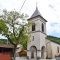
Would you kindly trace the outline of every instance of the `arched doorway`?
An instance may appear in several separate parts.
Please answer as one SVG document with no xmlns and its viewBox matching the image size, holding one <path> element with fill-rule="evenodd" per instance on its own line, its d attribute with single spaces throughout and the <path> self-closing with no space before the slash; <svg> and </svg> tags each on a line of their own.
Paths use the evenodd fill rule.
<svg viewBox="0 0 60 60">
<path fill-rule="evenodd" d="M 35 46 L 31 46 L 30 50 L 31 52 L 31 58 L 37 58 L 37 48 Z"/>
<path fill-rule="evenodd" d="M 42 46 L 41 51 L 41 58 L 44 59 L 45 48 L 46 47 Z"/>
</svg>

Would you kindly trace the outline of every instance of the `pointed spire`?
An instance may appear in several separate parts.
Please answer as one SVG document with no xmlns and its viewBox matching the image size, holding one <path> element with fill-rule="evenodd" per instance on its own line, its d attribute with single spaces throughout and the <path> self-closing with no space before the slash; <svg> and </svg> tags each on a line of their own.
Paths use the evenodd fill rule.
<svg viewBox="0 0 60 60">
<path fill-rule="evenodd" d="M 37 1 L 36 4 L 36 9 L 32 15 L 28 20 L 29 20 L 38 16 L 39 16 L 45 20 L 47 22 L 42 16 L 38 9 L 37 5 Z"/>
<path fill-rule="evenodd" d="M 37 1 L 36 3 L 36 9 L 30 18 L 32 18 L 37 16 L 41 16 L 40 12 L 39 11 L 37 5 Z"/>
</svg>

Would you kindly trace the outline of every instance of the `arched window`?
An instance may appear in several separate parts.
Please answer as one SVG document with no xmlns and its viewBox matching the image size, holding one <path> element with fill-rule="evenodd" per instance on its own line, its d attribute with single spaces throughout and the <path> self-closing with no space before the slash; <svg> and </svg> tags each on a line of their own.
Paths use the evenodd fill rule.
<svg viewBox="0 0 60 60">
<path fill-rule="evenodd" d="M 35 24 L 32 24 L 32 31 L 35 31 Z"/>
<path fill-rule="evenodd" d="M 42 32 L 44 32 L 44 24 L 42 22 Z"/>
<path fill-rule="evenodd" d="M 57 50 L 59 54 L 59 47 L 57 47 Z"/>
</svg>

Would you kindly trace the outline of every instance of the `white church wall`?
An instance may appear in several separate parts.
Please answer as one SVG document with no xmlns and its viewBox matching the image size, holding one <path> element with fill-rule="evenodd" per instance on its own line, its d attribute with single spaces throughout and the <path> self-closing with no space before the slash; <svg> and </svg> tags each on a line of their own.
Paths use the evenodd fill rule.
<svg viewBox="0 0 60 60">
<path fill-rule="evenodd" d="M 28 22 L 32 22 L 36 24 L 36 30 L 34 31 L 42 31 L 42 30 L 41 26 L 43 22 L 44 26 L 44 31 L 46 34 L 46 23 L 42 18 L 39 17 L 35 18 L 34 18 Z M 32 30 L 32 26 L 28 28 L 30 29 L 30 32 Z"/>
<path fill-rule="evenodd" d="M 30 59 L 31 57 L 31 51 L 30 50 L 31 46 L 34 46 L 38 49 L 36 50 L 40 50 L 40 40 L 39 36 L 40 38 L 40 33 L 38 32 L 36 33 L 32 33 L 31 35 L 31 39 L 29 40 L 32 40 L 28 43 L 27 48 L 27 50 L 29 50 L 27 53 L 27 57 L 28 55 Z M 37 52 L 37 55 L 40 56 L 40 54 L 41 53 Z M 33 37 L 34 35 L 34 40 L 32 39 Z"/>
<path fill-rule="evenodd" d="M 40 34 L 40 48 L 43 46 L 45 46 L 46 49 L 46 38 L 45 40 L 46 35 L 41 33 Z"/>
<path fill-rule="evenodd" d="M 40 49 L 42 52 L 42 47 L 44 47 L 44 58 L 46 58 L 46 38 L 45 40 L 46 36 L 46 35 L 42 33 L 40 33 Z M 41 54 L 42 54 L 42 53 L 41 52 Z"/>
<path fill-rule="evenodd" d="M 42 18 L 38 17 L 37 18 L 33 18 L 32 20 L 30 20 L 30 22 L 34 22 L 36 24 L 36 28 L 35 28 L 36 29 L 35 32 L 34 32 L 31 34 L 31 38 L 30 39 L 32 42 L 29 43 L 30 47 L 32 46 L 32 43 L 34 45 L 34 44 L 36 45 L 37 44 L 37 48 L 40 48 L 40 45 L 39 45 L 41 41 L 41 45 L 44 44 L 45 47 L 45 37 L 46 35 L 41 32 L 42 31 L 42 27 L 41 27 L 42 23 L 44 23 L 44 31 L 46 33 L 46 22 Z M 32 26 L 28 28 L 30 29 L 30 31 L 32 31 Z M 32 41 L 33 35 L 35 38 L 34 38 L 36 40 Z M 43 38 L 44 37 L 44 38 Z M 44 40 L 44 41 L 43 41 Z M 37 41 L 38 41 L 38 42 Z M 37 43 L 36 42 L 37 42 Z M 29 49 L 29 48 L 28 48 Z"/>
<path fill-rule="evenodd" d="M 52 50 L 53 58 L 56 58 L 54 57 L 60 55 L 60 45 L 56 43 L 52 42 L 51 43 Z M 59 47 L 59 53 L 57 48 L 57 47 Z"/>
<path fill-rule="evenodd" d="M 39 36 L 40 38 L 40 33 L 38 32 L 36 33 L 32 33 L 31 36 L 30 41 L 27 46 L 27 50 L 30 50 L 31 45 L 32 46 L 36 46 L 36 47 L 38 51 L 40 47 L 39 43 L 40 45 L 40 40 Z M 33 41 L 33 37 L 34 35 L 34 39 Z M 38 42 L 37 43 L 37 41 L 38 41 Z"/>
<path fill-rule="evenodd" d="M 41 27 L 39 26 L 41 26 L 41 22 L 40 22 L 39 18 L 35 18 L 34 20 L 34 18 L 30 21 L 28 22 L 32 22 L 36 24 L 35 31 L 41 31 Z M 29 27 L 30 31 L 32 31 L 32 26 Z"/>
<path fill-rule="evenodd" d="M 35 31 L 32 32 L 30 37 L 30 41 L 27 46 L 27 50 L 30 50 L 31 45 L 32 46 L 36 46 L 37 50 L 40 50 L 40 37 L 41 25 L 41 21 L 37 19 L 40 19 L 38 18 L 34 18 L 36 19 L 32 19 L 31 22 L 34 22 L 36 24 Z M 37 56 L 40 57 L 41 56 L 41 52 L 39 51 L 37 51 Z M 32 52 L 28 52 L 27 55 L 28 56 L 32 55 L 30 53 Z M 30 31 L 32 31 L 32 27 L 33 26 L 29 27 Z M 34 35 L 34 39 L 33 41 L 33 37 Z"/>
<path fill-rule="evenodd" d="M 44 53 L 46 57 L 46 41 L 45 40 L 46 34 L 43 34 L 46 33 L 46 23 L 42 18 L 38 17 L 36 18 L 29 21 L 36 23 L 34 24 L 36 24 L 36 28 L 34 29 L 37 29 L 33 32 L 32 33 L 30 37 L 31 42 L 28 44 L 28 50 L 31 46 L 35 45 L 37 48 L 37 50 L 40 50 L 40 51 L 37 52 L 38 58 L 40 56 L 41 58 L 41 48 L 44 46 L 45 48 L 45 53 Z M 44 31 L 42 34 L 42 22 L 44 25 Z M 31 32 L 32 26 L 28 29 L 30 29 Z M 35 36 L 34 41 L 32 40 L 34 35 L 34 38 Z M 40 53 L 39 54 L 39 52 L 40 52 Z"/>
<path fill-rule="evenodd" d="M 47 51 L 48 57 L 56 58 L 54 57 L 60 55 L 60 45 L 51 41 L 47 39 L 46 39 Z M 58 51 L 57 46 L 58 48 L 59 46 L 59 54 Z"/>
</svg>

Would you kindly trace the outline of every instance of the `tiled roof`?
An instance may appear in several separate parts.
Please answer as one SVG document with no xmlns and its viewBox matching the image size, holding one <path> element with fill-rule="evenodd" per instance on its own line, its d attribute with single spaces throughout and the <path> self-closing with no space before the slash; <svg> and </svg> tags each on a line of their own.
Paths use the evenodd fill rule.
<svg viewBox="0 0 60 60">
<path fill-rule="evenodd" d="M 0 47 L 7 48 L 14 48 L 14 46 L 13 45 L 1 44 L 0 43 Z"/>
</svg>

